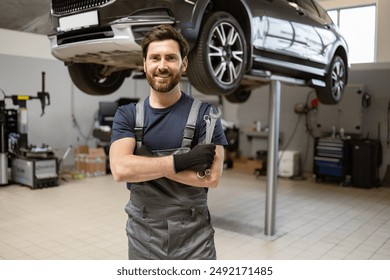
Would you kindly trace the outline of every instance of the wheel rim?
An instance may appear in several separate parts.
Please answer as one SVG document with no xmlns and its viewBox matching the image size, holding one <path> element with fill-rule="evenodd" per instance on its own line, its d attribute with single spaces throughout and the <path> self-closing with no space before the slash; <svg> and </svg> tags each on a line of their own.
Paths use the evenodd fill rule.
<svg viewBox="0 0 390 280">
<path fill-rule="evenodd" d="M 239 33 L 233 25 L 229 23 L 224 22 L 219 24 L 212 30 L 208 46 L 208 62 L 214 76 L 217 81 L 222 84 L 227 85 L 233 84 L 241 74 L 244 59 L 243 58 L 244 52 L 242 40 Z"/>
<path fill-rule="evenodd" d="M 341 100 L 342 94 L 344 90 L 345 82 L 345 70 L 343 61 L 339 58 L 335 63 L 332 72 L 331 77 L 332 81 L 332 97 L 337 101 Z"/>
</svg>

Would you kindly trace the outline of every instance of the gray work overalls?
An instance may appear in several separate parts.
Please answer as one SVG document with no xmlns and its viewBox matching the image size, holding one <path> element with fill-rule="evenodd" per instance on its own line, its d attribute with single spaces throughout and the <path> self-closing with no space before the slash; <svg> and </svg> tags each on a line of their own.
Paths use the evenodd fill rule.
<svg viewBox="0 0 390 280">
<path fill-rule="evenodd" d="M 158 179 L 141 183 L 132 183 L 130 199 L 125 209 L 128 216 L 126 228 L 128 239 L 129 253 L 129 259 L 216 259 L 216 254 L 214 242 L 214 230 L 211 225 L 207 202 L 207 193 L 204 188 L 194 187 L 175 182 L 166 178 Z M 189 150 L 193 137 L 197 118 L 201 102 L 194 99 L 184 132 L 181 149 L 171 150 L 153 151 L 153 156 L 162 156 L 175 153 L 185 152 Z M 136 125 L 135 130 L 138 150 L 142 145 L 144 116 L 144 106 L 141 102 L 136 105 Z"/>
</svg>

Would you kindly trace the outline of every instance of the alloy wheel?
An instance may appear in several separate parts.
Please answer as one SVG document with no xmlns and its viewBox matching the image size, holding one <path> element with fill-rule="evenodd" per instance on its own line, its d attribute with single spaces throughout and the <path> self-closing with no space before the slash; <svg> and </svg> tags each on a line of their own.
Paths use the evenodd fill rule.
<svg viewBox="0 0 390 280">
<path fill-rule="evenodd" d="M 332 71 L 331 76 L 331 80 L 332 86 L 331 91 L 332 89 L 332 95 L 334 100 L 341 100 L 345 85 L 345 75 L 346 75 L 343 61 L 342 61 L 340 57 L 339 59 L 335 61 Z"/>
<path fill-rule="evenodd" d="M 244 60 L 244 46 L 239 33 L 232 24 L 225 22 L 221 22 L 212 30 L 208 46 L 208 63 L 216 79 L 222 84 L 228 85 L 234 83 L 237 79 L 242 71 Z"/>
</svg>

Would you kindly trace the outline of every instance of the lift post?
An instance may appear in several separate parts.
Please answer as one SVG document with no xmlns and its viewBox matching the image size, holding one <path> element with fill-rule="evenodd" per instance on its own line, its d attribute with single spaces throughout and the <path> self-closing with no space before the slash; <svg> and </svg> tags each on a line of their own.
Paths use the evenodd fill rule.
<svg viewBox="0 0 390 280">
<path fill-rule="evenodd" d="M 276 75 L 274 75 L 270 72 L 266 71 L 252 71 L 251 76 L 247 76 L 248 79 L 259 82 L 262 84 L 269 83 L 270 88 L 269 111 L 269 124 L 268 145 L 267 168 L 266 202 L 265 209 L 265 218 L 264 235 L 269 238 L 275 235 L 276 207 L 278 176 L 278 163 L 279 141 L 280 119 L 281 87 L 281 83 L 303 86 L 308 85 L 308 81 L 300 79 Z"/>
<path fill-rule="evenodd" d="M 270 87 L 269 112 L 269 123 L 268 146 L 267 173 L 266 199 L 265 220 L 264 234 L 267 236 L 273 236 L 275 232 L 276 197 L 278 180 L 277 173 L 278 175 L 278 161 L 279 139 L 280 113 L 280 104 L 281 80 L 271 80 Z"/>
</svg>

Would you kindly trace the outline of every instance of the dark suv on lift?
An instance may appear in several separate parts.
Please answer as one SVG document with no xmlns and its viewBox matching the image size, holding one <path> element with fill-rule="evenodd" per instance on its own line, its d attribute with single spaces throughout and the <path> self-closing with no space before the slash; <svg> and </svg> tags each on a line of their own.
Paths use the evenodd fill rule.
<svg viewBox="0 0 390 280">
<path fill-rule="evenodd" d="M 232 102 L 245 102 L 250 95 L 251 90 L 267 82 L 271 75 L 294 78 L 315 89 L 320 102 L 324 104 L 336 104 L 341 100 L 348 76 L 348 45 L 326 12 L 316 1 L 310 0 L 142 0 L 52 0 L 50 21 L 53 33 L 49 35 L 53 55 L 65 62 L 74 83 L 80 90 L 93 95 L 105 95 L 116 91 L 127 77 L 134 71 L 142 71 L 142 59 L 140 43 L 145 33 L 153 26 L 160 24 L 170 24 L 177 28 L 190 43 L 189 65 L 186 75 L 193 86 L 202 93 L 223 95 Z"/>
</svg>

